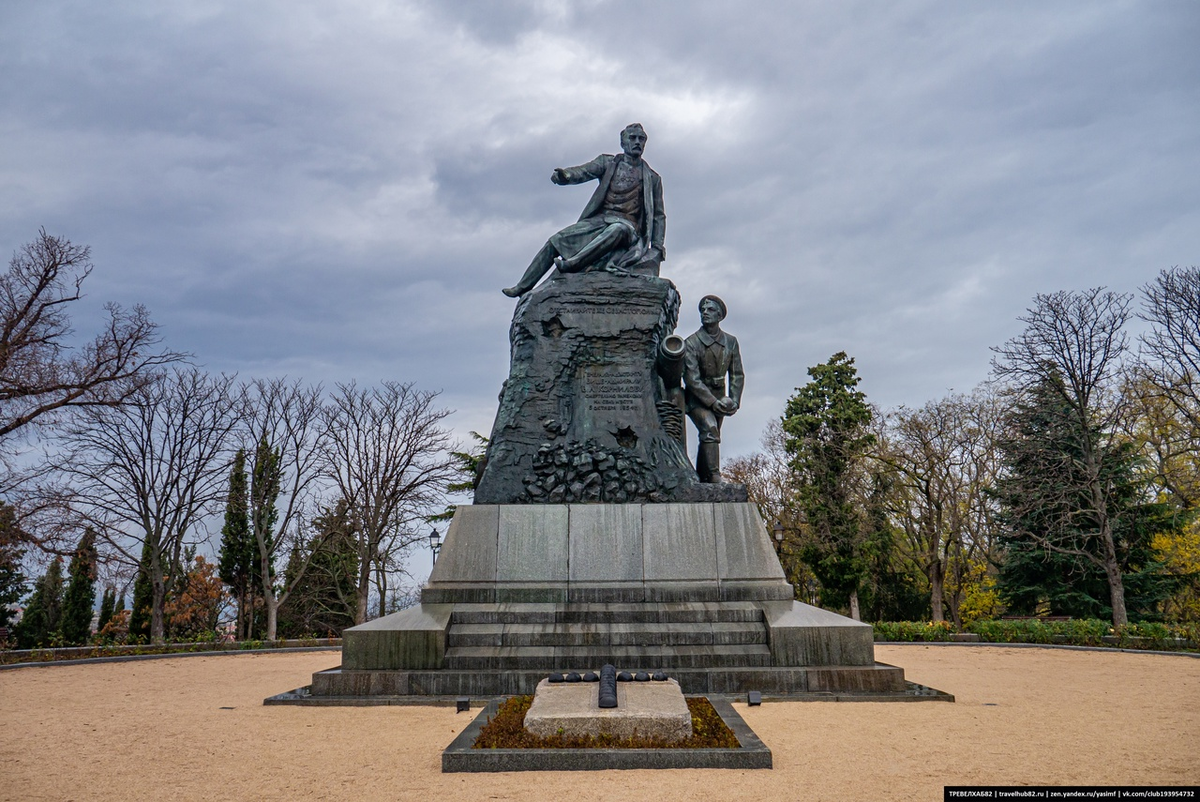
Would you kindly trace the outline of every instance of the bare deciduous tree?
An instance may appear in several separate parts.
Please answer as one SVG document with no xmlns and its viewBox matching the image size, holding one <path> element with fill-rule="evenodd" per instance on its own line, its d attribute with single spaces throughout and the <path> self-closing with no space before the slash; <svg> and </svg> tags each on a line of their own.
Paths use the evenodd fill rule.
<svg viewBox="0 0 1200 802">
<path fill-rule="evenodd" d="M 1104 478 L 1103 455 L 1120 431 L 1122 408 L 1114 398 L 1128 341 L 1124 328 L 1130 317 L 1130 295 L 1114 293 L 1101 287 L 1083 291 L 1035 295 L 1035 304 L 1021 320 L 1027 326 L 1021 335 L 994 349 L 993 370 L 999 378 L 1012 380 L 1019 389 L 1052 388 L 1068 411 L 1078 436 L 1080 453 L 1075 458 L 1083 487 L 1063 494 L 1086 505 L 1078 518 L 1092 528 L 1079 539 L 1061 540 L 1041 532 L 1022 532 L 1046 549 L 1087 560 L 1104 570 L 1109 585 L 1114 626 L 1128 624 L 1123 575 L 1114 534 L 1112 489 Z M 1047 477 L 1049 483 L 1062 477 Z"/>
<path fill-rule="evenodd" d="M 251 476 L 260 475 L 268 467 L 260 464 L 265 454 L 253 444 L 266 443 L 275 456 L 272 469 L 276 475 L 277 499 L 251 498 L 251 531 L 256 544 L 267 616 L 266 639 L 276 639 L 279 608 L 302 579 L 308 567 L 308 558 L 317 550 L 304 542 L 304 532 L 317 507 L 314 497 L 321 474 L 322 441 L 327 425 L 320 387 L 306 387 L 300 381 L 256 380 L 249 389 L 247 424 Z M 299 545 L 298 559 L 293 560 L 291 576 L 287 582 L 275 557 L 288 553 L 292 545 Z M 265 512 L 266 503 L 276 505 L 277 515 L 272 528 Z"/>
<path fill-rule="evenodd" d="M 1139 316 L 1151 324 L 1151 329 L 1142 336 L 1144 377 L 1174 409 L 1185 428 L 1193 432 L 1200 431 L 1200 267 L 1193 266 L 1186 268 L 1176 267 L 1162 271 L 1155 280 L 1143 287 L 1143 309 Z M 1194 438 L 1187 450 L 1196 456 L 1200 449 Z"/>
<path fill-rule="evenodd" d="M 990 557 L 993 510 L 985 491 L 995 479 L 998 467 L 995 447 L 1000 407 L 986 386 L 969 395 L 954 394 L 915 410 L 901 409 L 892 415 L 878 457 L 894 469 L 899 481 L 892 501 L 897 519 L 905 533 L 910 553 L 929 579 L 933 621 L 944 620 L 943 604 L 947 606 L 956 624 L 961 624 L 959 608 L 963 586 L 972 565 Z"/>
<path fill-rule="evenodd" d="M 323 469 L 349 504 L 357 530 L 359 558 L 357 624 L 367 620 L 373 569 L 381 592 L 379 614 L 387 611 L 387 571 L 396 569 L 406 551 L 425 536 L 423 523 L 444 506 L 446 486 L 457 478 L 456 464 L 450 452 L 452 445 L 449 431 L 440 425 L 451 411 L 433 407 L 438 393 L 417 390 L 412 384 L 385 382 L 374 388 L 359 388 L 354 384 L 338 385 L 326 409 L 328 434 L 322 456 Z"/>
<path fill-rule="evenodd" d="M 137 564 L 144 547 L 152 587 L 151 638 L 158 643 L 164 638 L 164 604 L 169 586 L 177 577 L 186 536 L 224 500 L 233 434 L 241 419 L 243 397 L 232 376 L 212 376 L 194 369 L 159 374 L 151 383 L 141 383 L 120 407 L 87 407 L 63 431 L 64 454 L 59 468 L 71 487 L 70 503 L 92 520 L 130 564 Z"/>
<path fill-rule="evenodd" d="M 107 320 L 102 331 L 80 348 L 71 348 L 71 328 L 66 305 L 81 299 L 81 285 L 91 272 L 90 249 L 50 235 L 43 229 L 36 240 L 22 247 L 11 259 L 8 271 L 0 277 L 0 439 L 58 411 L 74 407 L 115 406 L 133 397 L 151 378 L 155 368 L 181 360 L 184 355 L 159 349 L 157 328 L 141 305 L 125 310 L 115 304 L 106 305 Z"/>
</svg>

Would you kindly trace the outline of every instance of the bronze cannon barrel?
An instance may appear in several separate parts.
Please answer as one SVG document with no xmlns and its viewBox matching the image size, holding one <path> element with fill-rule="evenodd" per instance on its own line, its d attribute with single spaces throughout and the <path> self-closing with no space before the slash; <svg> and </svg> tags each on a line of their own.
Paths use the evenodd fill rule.
<svg viewBox="0 0 1200 802">
<path fill-rule="evenodd" d="M 657 370 L 667 388 L 676 387 L 681 383 L 684 370 L 684 339 L 679 335 L 671 334 L 662 341 L 658 350 L 657 361 Z"/>
</svg>

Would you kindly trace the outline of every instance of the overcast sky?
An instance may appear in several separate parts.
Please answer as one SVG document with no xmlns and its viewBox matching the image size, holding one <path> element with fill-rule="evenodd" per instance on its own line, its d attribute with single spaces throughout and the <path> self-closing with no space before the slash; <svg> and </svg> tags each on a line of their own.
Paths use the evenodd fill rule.
<svg viewBox="0 0 1200 802">
<path fill-rule="evenodd" d="M 91 246 L 96 267 L 75 320 L 85 333 L 105 301 L 147 304 L 171 348 L 192 352 L 207 369 L 326 382 L 400 380 L 442 391 L 457 432 L 489 432 L 508 363 L 507 328 L 515 302 L 502 295 L 549 235 L 577 218 L 593 186 L 555 187 L 550 171 L 619 150 L 619 129 L 638 120 L 650 135 L 645 158 L 663 177 L 668 224 L 663 272 L 683 294 L 682 334 L 696 330 L 698 298 L 716 292 L 730 307 L 725 327 L 740 339 L 747 374 L 744 406 L 725 426 L 725 454 L 748 453 L 809 368 L 842 349 L 855 357 L 867 397 L 881 406 L 918 405 L 987 378 L 991 347 L 1016 334 L 1033 293 L 1102 285 L 1133 292 L 1165 267 L 1200 263 L 1200 2 L 1139 2 L 577 2 L 345 0 L 338 2 L 80 2 L 5 0 L 0 9 L 0 247 L 6 258 L 39 229 Z"/>
</svg>

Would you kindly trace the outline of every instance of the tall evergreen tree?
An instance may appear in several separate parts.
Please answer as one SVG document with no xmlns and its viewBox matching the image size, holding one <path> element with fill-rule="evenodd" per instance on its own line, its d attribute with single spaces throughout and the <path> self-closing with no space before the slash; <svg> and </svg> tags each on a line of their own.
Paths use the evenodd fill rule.
<svg viewBox="0 0 1200 802">
<path fill-rule="evenodd" d="M 84 533 L 73 555 L 68 571 L 69 580 L 64 599 L 61 629 L 64 642 L 68 645 L 84 645 L 91 634 L 91 624 L 94 611 L 97 568 L 96 532 L 89 527 Z"/>
<path fill-rule="evenodd" d="M 110 585 L 105 588 L 103 595 L 97 622 L 97 632 L 101 632 L 112 618 L 114 614 L 116 605 L 116 593 L 115 589 Z"/>
<path fill-rule="evenodd" d="M 864 394 L 856 389 L 859 382 L 852 358 L 840 351 L 823 364 L 808 369 L 811 381 L 798 389 L 787 403 L 782 423 L 796 489 L 797 502 L 808 526 L 799 554 L 821 583 L 827 603 L 848 602 L 853 617 L 859 618 L 858 594 L 868 570 L 862 547 L 863 527 L 862 514 L 855 502 L 856 486 L 862 479 L 861 460 L 875 439 L 868 428 L 873 416 Z"/>
<path fill-rule="evenodd" d="M 238 449 L 231 468 L 218 566 L 220 579 L 229 586 L 237 607 L 236 632 L 237 639 L 247 639 L 252 618 L 257 547 L 250 529 L 249 504 L 245 465 L 246 454 L 244 449 Z"/>
<path fill-rule="evenodd" d="M 150 566 L 151 554 L 149 541 L 144 546 L 133 588 L 128 635 L 130 642 L 149 642 L 151 634 L 152 609 L 154 594 Z"/>
<path fill-rule="evenodd" d="M 1113 560 L 1122 586 L 1124 612 L 1134 620 L 1156 616 L 1157 605 L 1169 592 L 1169 581 L 1153 554 L 1150 542 L 1156 533 L 1173 530 L 1184 523 L 1164 504 L 1153 501 L 1132 444 L 1103 437 L 1095 427 L 1081 427 L 1064 396 L 1059 378 L 1052 376 L 1028 389 L 1010 413 L 1009 434 L 1000 441 L 1005 471 L 995 490 L 1005 528 L 1000 538 L 1003 550 L 997 586 L 1010 611 L 1029 614 L 1041 611 L 1079 617 L 1113 617 L 1112 594 L 1106 561 Z M 1104 507 L 1097 512 L 1090 486 L 1092 481 L 1084 454 L 1099 463 L 1094 477 L 1106 487 Z M 1112 554 L 1100 533 L 1099 514 L 1105 518 L 1112 531 Z"/>
<path fill-rule="evenodd" d="M 310 635 L 338 637 L 344 628 L 354 625 L 357 606 L 357 581 L 358 569 L 357 534 L 348 503 L 343 500 L 332 510 L 328 510 L 312 522 L 316 533 L 307 545 L 309 554 L 301 553 L 299 544 L 294 548 L 285 573 L 285 582 L 294 588 L 280 611 L 279 632 L 282 637 L 296 637 Z M 302 576 L 295 580 L 306 558 L 308 563 Z"/>
<path fill-rule="evenodd" d="M 1057 408 L 1068 415 L 1062 424 L 1071 450 L 1071 464 L 1062 466 L 1072 483 L 1044 482 L 1037 491 L 1053 509 L 1076 512 L 1076 539 L 1043 538 L 1040 543 L 1047 549 L 1088 561 L 1103 570 L 1109 587 L 1109 602 L 1114 626 L 1121 627 L 1129 621 L 1122 564 L 1124 547 L 1118 538 L 1119 520 L 1111 516 L 1120 509 L 1116 499 L 1109 497 L 1118 489 L 1105 474 L 1114 467 L 1113 457 L 1121 448 L 1124 405 L 1112 402 L 1129 344 L 1123 328 L 1129 317 L 1130 296 L 1114 293 L 1099 287 L 1084 291 L 1038 294 L 1027 316 L 1018 318 L 1027 325 L 1023 333 L 994 350 L 993 371 L 997 377 L 1013 381 L 1017 389 L 1029 396 L 1050 393 L 1058 396 Z M 1027 533 L 1036 539 L 1041 534 L 1035 530 Z"/>
<path fill-rule="evenodd" d="M 268 594 L 264 583 L 271 583 L 274 577 L 275 527 L 278 521 L 278 510 L 276 504 L 281 488 L 281 456 L 279 451 L 273 448 L 264 434 L 256 447 L 252 469 L 249 500 L 250 541 L 252 549 L 251 582 L 253 598 L 263 598 Z M 269 633 L 273 628 L 268 621 L 263 621 L 263 628 Z"/>
<path fill-rule="evenodd" d="M 23 617 L 16 629 L 16 640 L 19 648 L 27 649 L 48 646 L 58 640 L 62 614 L 63 594 L 62 559 L 56 556 L 49 566 L 45 574 L 38 580 Z"/>
</svg>

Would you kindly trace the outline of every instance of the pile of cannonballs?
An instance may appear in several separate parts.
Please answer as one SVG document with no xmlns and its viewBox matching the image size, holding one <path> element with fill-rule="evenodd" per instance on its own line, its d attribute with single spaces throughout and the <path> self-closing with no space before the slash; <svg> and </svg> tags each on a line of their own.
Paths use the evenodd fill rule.
<svg viewBox="0 0 1200 802">
<path fill-rule="evenodd" d="M 670 678 L 664 671 L 660 670 L 651 674 L 645 671 L 641 671 L 634 673 L 623 671 L 616 674 L 616 679 L 619 683 L 632 681 L 639 682 L 653 681 L 662 682 Z M 597 672 L 589 671 L 582 675 L 577 672 L 557 673 L 550 674 L 548 679 L 550 683 L 597 682 L 601 679 Z"/>
</svg>

